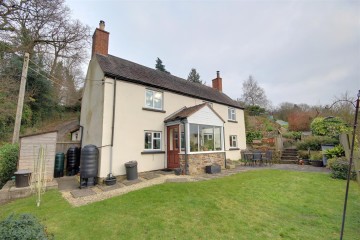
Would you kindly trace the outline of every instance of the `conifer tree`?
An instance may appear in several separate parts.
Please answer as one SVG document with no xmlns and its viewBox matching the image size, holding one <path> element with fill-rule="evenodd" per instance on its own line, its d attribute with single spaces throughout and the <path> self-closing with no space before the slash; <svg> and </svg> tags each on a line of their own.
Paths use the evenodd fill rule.
<svg viewBox="0 0 360 240">
<path fill-rule="evenodd" d="M 195 68 L 192 68 L 188 76 L 187 80 L 192 82 L 201 84 L 205 84 L 201 79 L 200 81 L 200 76 L 198 72 L 197 72 Z"/>
<path fill-rule="evenodd" d="M 155 68 L 160 71 L 165 72 L 170 74 L 170 72 L 169 72 L 165 69 L 165 65 L 163 65 L 162 60 L 159 58 L 157 58 Z"/>
</svg>

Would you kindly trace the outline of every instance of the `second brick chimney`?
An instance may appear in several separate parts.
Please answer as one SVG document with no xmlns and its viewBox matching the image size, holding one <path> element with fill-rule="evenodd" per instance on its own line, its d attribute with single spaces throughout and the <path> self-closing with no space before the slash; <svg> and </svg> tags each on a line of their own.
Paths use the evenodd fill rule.
<svg viewBox="0 0 360 240">
<path fill-rule="evenodd" d="M 92 56 L 96 53 L 104 55 L 108 55 L 109 36 L 109 32 L 105 31 L 105 23 L 102 19 L 99 24 L 99 28 L 96 28 L 96 29 L 93 35 L 92 52 Z"/>
<path fill-rule="evenodd" d="M 217 71 L 217 76 L 216 78 L 212 80 L 212 87 L 220 92 L 222 92 L 222 78 L 220 77 L 220 73 L 221 72 Z"/>
</svg>

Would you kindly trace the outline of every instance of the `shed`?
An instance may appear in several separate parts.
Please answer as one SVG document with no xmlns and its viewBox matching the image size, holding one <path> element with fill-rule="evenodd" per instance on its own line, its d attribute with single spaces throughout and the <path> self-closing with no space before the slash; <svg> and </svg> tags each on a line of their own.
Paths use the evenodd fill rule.
<svg viewBox="0 0 360 240">
<path fill-rule="evenodd" d="M 18 166 L 18 170 L 29 170 L 33 173 L 37 172 L 35 168 L 37 162 L 39 158 L 39 151 L 42 146 L 45 151 L 45 156 L 44 160 L 45 164 L 45 178 L 48 182 L 53 180 L 53 175 L 55 160 L 55 156 L 57 137 L 57 131 L 50 131 L 52 132 L 47 132 L 28 135 L 20 137 L 20 152 Z"/>
</svg>

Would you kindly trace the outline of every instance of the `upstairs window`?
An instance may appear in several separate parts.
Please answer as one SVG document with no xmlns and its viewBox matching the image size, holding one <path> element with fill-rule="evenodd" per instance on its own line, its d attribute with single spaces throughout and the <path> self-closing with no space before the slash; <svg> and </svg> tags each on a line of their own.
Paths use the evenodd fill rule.
<svg viewBox="0 0 360 240">
<path fill-rule="evenodd" d="M 229 106 L 228 111 L 228 120 L 235 121 L 236 121 L 236 112 L 235 108 L 230 108 Z"/>
<path fill-rule="evenodd" d="M 145 106 L 148 108 L 160 110 L 164 109 L 163 108 L 163 93 L 158 91 L 147 89 L 146 88 L 145 101 Z"/>
</svg>

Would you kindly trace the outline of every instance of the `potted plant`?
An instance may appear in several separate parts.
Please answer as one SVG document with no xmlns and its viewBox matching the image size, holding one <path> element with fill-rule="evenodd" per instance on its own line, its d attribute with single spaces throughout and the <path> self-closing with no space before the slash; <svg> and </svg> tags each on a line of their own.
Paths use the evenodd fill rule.
<svg viewBox="0 0 360 240">
<path fill-rule="evenodd" d="M 304 164 L 305 165 L 310 165 L 310 159 L 309 161 L 310 156 L 309 151 L 301 150 L 299 151 L 298 152 L 298 159 L 302 161 Z"/>
<path fill-rule="evenodd" d="M 318 152 L 312 152 L 310 156 L 310 162 L 312 166 L 319 167 L 323 167 L 322 155 L 321 151 L 316 151 Z"/>
</svg>

